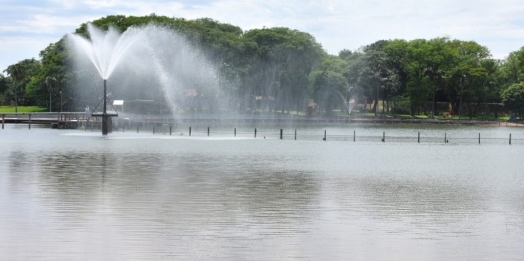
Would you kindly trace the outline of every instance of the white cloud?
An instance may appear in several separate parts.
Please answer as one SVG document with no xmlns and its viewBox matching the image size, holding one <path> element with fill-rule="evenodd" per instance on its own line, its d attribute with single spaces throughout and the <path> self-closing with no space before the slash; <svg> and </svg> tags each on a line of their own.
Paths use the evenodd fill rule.
<svg viewBox="0 0 524 261">
<path fill-rule="evenodd" d="M 49 45 L 49 43 L 56 42 L 55 38 L 50 38 L 46 37 L 42 38 L 28 37 L 10 37 L 8 38 L 0 37 L 1 48 L 0 49 L 0 57 L 2 57 L 0 60 L 0 74 L 10 65 L 22 60 L 34 58 L 39 59 L 39 52 Z"/>
</svg>

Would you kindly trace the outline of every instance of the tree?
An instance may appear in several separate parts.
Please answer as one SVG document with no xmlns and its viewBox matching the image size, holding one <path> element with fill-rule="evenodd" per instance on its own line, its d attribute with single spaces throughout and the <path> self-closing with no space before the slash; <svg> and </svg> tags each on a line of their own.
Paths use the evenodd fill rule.
<svg viewBox="0 0 524 261">
<path fill-rule="evenodd" d="M 379 98 L 381 95 L 383 101 L 388 99 L 392 95 L 397 93 L 399 89 L 399 75 L 397 69 L 393 64 L 390 58 L 384 49 L 388 42 L 388 41 L 381 40 L 374 43 L 363 48 L 362 52 L 354 62 L 349 67 L 346 76 L 350 84 L 355 86 L 361 90 L 356 91 L 367 98 L 366 99 L 374 100 L 373 110 L 376 117 Z"/>
<path fill-rule="evenodd" d="M 320 60 L 325 53 L 312 35 L 287 28 L 264 28 L 251 30 L 242 35 L 244 40 L 252 43 L 254 48 L 249 50 L 252 56 L 251 61 L 243 80 L 245 91 L 251 97 L 259 97 L 263 100 L 272 97 L 276 97 L 282 112 L 287 109 L 289 111 L 292 105 L 296 108 L 300 105 L 307 94 L 308 82 L 308 77 L 314 67 Z M 264 104 L 267 109 L 272 110 L 274 107 Z M 252 112 L 256 111 L 256 102 L 252 107 Z"/>
<path fill-rule="evenodd" d="M 4 103 L 5 97 L 4 93 L 7 91 L 9 84 L 8 79 L 9 81 L 9 78 L 4 76 L 4 75 L 0 73 L 0 105 Z"/>
<path fill-rule="evenodd" d="M 511 111 L 518 113 L 521 117 L 521 120 L 524 110 L 524 83 L 522 82 L 520 83 L 513 84 L 506 89 L 502 91 L 501 96 L 502 101 L 504 104 L 505 108 L 506 108 Z"/>
<path fill-rule="evenodd" d="M 429 50 L 429 45 L 427 40 L 423 39 L 416 39 L 409 42 L 406 48 L 406 59 L 404 66 L 407 80 L 406 85 L 405 94 L 408 98 L 410 103 L 410 113 L 413 117 L 415 114 L 416 108 L 424 104 L 434 91 L 434 88 L 431 87 L 431 83 L 426 73 L 428 66 L 426 60 Z"/>
<path fill-rule="evenodd" d="M 11 79 L 12 85 L 9 89 L 11 90 L 10 93 L 12 93 L 14 97 L 15 112 L 17 112 L 19 101 L 19 96 L 22 96 L 21 103 L 23 104 L 25 103 L 24 94 L 25 94 L 26 86 L 39 71 L 41 67 L 41 63 L 33 58 L 23 60 L 13 65 L 8 66 L 8 67 L 5 71 Z"/>
<path fill-rule="evenodd" d="M 454 108 L 458 107 L 459 115 L 459 119 L 462 114 L 462 105 L 464 101 L 467 103 L 469 117 L 473 116 L 470 103 L 480 96 L 479 94 L 486 82 L 487 76 L 487 69 L 481 66 L 483 60 L 487 59 L 490 55 L 489 51 L 486 47 L 482 46 L 475 42 L 471 41 L 466 41 L 454 40 L 448 44 L 452 47 L 456 54 L 453 64 L 448 70 L 448 76 L 450 80 L 446 90 Z"/>
</svg>

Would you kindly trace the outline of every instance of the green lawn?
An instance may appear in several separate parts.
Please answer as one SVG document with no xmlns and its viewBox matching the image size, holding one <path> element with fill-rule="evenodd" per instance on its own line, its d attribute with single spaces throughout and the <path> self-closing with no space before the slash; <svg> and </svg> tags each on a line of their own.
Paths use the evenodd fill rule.
<svg viewBox="0 0 524 261">
<path fill-rule="evenodd" d="M 44 107 L 36 106 L 18 106 L 18 113 L 40 112 L 44 112 L 48 111 L 48 108 Z M 15 111 L 15 107 L 13 106 L 0 106 L 0 113 L 14 113 Z"/>
</svg>

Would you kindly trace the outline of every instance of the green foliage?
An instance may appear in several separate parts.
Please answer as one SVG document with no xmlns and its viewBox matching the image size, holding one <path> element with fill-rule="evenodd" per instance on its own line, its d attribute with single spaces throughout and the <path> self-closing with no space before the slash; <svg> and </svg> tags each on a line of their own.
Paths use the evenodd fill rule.
<svg viewBox="0 0 524 261">
<path fill-rule="evenodd" d="M 4 98 L 13 101 L 17 100 L 18 105 L 24 105 L 33 103 L 32 97 L 26 95 L 27 86 L 31 84 L 35 79 L 35 78 L 41 70 L 42 68 L 41 62 L 34 59 L 26 59 L 19 62 L 15 64 L 9 66 L 4 72 L 8 74 L 10 81 L 7 81 L 8 85 L 4 93 Z"/>
<path fill-rule="evenodd" d="M 501 95 L 502 103 L 503 101 L 505 107 L 509 110 L 521 114 L 524 112 L 524 83 L 523 82 L 510 85 L 509 87 L 502 91 Z"/>
<path fill-rule="evenodd" d="M 152 23 L 170 29 L 183 35 L 192 45 L 200 47 L 218 68 L 221 80 L 229 83 L 223 92 L 234 98 L 231 102 L 232 108 L 240 112 L 261 110 L 287 112 L 305 110 L 305 100 L 314 99 L 329 114 L 350 97 L 363 101 L 374 102 L 375 111 L 379 100 L 408 104 L 411 116 L 422 109 L 427 113 L 435 107 L 436 102 L 449 102 L 454 111 L 462 113 L 462 109 L 467 109 L 469 115 L 473 117 L 472 106 L 482 103 L 499 103 L 503 98 L 502 93 L 513 93 L 515 84 L 520 84 L 524 74 L 524 47 L 510 54 L 502 61 L 491 59 L 489 50 L 475 42 L 458 40 L 441 37 L 432 39 L 396 40 L 381 40 L 354 51 L 343 49 L 336 55 L 328 55 L 314 37 L 308 33 L 283 27 L 255 29 L 244 31 L 239 27 L 207 18 L 191 20 L 161 16 L 152 14 L 145 16 L 134 16 L 112 15 L 92 21 L 94 25 L 104 30 L 112 27 L 122 32 L 133 26 L 138 27 Z M 62 39 L 40 51 L 40 60 L 26 59 L 10 66 L 5 70 L 7 76 L 0 75 L 0 103 L 6 104 L 14 100 L 15 90 L 20 104 L 29 104 L 49 107 L 49 94 L 52 99 L 52 108 L 59 108 L 60 92 L 64 93 L 64 109 L 75 109 L 75 94 L 79 88 L 73 80 L 79 72 L 67 63 L 70 54 L 65 46 L 66 42 Z M 89 38 L 86 22 L 74 32 Z M 274 99 L 272 103 L 259 101 Z"/>
<path fill-rule="evenodd" d="M 39 112 L 46 112 L 47 110 L 47 108 L 46 107 L 34 106 L 18 106 L 18 113 L 22 113 Z M 14 113 L 15 111 L 15 107 L 13 106 L 0 106 L 0 113 Z"/>
</svg>

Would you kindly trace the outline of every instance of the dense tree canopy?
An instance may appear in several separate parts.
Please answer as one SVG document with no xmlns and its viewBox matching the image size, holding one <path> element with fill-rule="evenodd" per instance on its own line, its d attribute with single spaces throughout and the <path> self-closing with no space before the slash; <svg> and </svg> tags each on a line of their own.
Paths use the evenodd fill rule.
<svg viewBox="0 0 524 261">
<path fill-rule="evenodd" d="M 236 26 L 205 18 L 190 20 L 153 15 L 140 17 L 116 15 L 95 20 L 91 23 L 105 31 L 111 26 L 123 33 L 132 26 L 144 26 L 152 23 L 184 35 L 191 44 L 205 50 L 206 56 L 217 68 L 224 87 L 221 95 L 227 94 L 230 109 L 242 113 L 255 113 L 263 110 L 284 113 L 295 111 L 305 111 L 307 104 L 313 101 L 320 106 L 319 115 L 331 116 L 334 109 L 343 110 L 351 98 L 378 114 L 380 100 L 383 109 L 396 113 L 424 113 L 431 115 L 445 112 L 471 116 L 478 113 L 494 113 L 485 105 L 503 102 L 508 110 L 521 113 L 523 104 L 517 102 L 524 73 L 524 47 L 509 54 L 505 60 L 493 60 L 487 48 L 473 41 L 464 41 L 442 37 L 431 39 L 395 40 L 381 40 L 353 51 L 344 49 L 337 55 L 328 55 L 313 36 L 305 32 L 282 27 L 254 29 L 245 31 Z M 64 108 L 72 111 L 83 105 L 77 92 L 80 87 L 74 79 L 83 73 L 69 64 L 70 54 L 63 38 L 40 51 L 40 59 L 26 59 L 10 66 L 4 70 L 5 76 L 0 74 L 0 104 L 8 104 L 16 101 L 20 105 L 32 105 L 49 106 L 49 96 L 53 97 L 51 108 L 58 110 L 60 104 L 56 98 L 62 91 Z M 128 93 L 137 97 L 159 99 L 148 91 L 137 93 Z M 87 24 L 82 24 L 74 33 L 88 37 Z M 201 96 L 196 95 L 196 104 L 202 103 Z"/>
<path fill-rule="evenodd" d="M 520 114 L 521 116 L 523 111 L 524 113 L 524 83 L 520 82 L 522 83 L 516 83 L 511 85 L 501 93 L 501 97 L 503 102 L 507 109 L 511 111 Z"/>
</svg>

